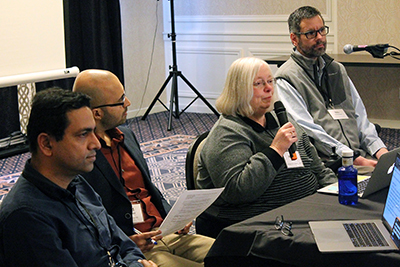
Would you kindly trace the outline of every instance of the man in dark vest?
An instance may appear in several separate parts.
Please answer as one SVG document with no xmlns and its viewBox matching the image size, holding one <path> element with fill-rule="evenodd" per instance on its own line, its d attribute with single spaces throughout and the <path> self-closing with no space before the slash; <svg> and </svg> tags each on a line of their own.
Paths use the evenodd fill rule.
<svg viewBox="0 0 400 267">
<path fill-rule="evenodd" d="M 289 60 L 282 65 L 275 74 L 277 81 L 277 90 L 280 98 L 289 113 L 307 132 L 322 158 L 328 158 L 332 151 L 332 147 L 336 148 L 337 154 L 341 155 L 342 151 L 349 148 L 354 151 L 354 165 L 365 166 L 370 170 L 378 163 L 374 158 L 379 159 L 381 155 L 388 151 L 385 145 L 378 135 L 375 125 L 368 121 L 367 114 L 363 103 L 354 85 L 348 76 L 343 65 L 335 61 L 325 53 L 327 44 L 326 36 L 329 32 L 329 27 L 325 23 L 320 12 L 313 7 L 305 6 L 294 11 L 289 17 L 288 21 L 291 41 L 295 47 Z"/>
</svg>

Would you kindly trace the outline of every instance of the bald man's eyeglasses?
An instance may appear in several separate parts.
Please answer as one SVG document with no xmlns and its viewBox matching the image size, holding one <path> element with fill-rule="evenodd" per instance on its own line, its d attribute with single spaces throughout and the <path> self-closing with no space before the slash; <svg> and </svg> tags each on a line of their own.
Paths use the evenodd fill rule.
<svg viewBox="0 0 400 267">
<path fill-rule="evenodd" d="M 112 104 L 106 104 L 97 106 L 92 108 L 92 109 L 104 107 L 111 107 L 120 106 L 124 106 L 126 97 L 124 94 L 121 100 L 123 102 L 120 102 Z"/>
</svg>

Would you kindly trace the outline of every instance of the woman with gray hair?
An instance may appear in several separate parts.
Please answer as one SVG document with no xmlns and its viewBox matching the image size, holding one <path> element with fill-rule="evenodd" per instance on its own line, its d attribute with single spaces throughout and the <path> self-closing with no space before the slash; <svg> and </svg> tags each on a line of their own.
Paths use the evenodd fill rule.
<svg viewBox="0 0 400 267">
<path fill-rule="evenodd" d="M 223 228 L 235 223 L 286 204 L 293 201 L 315 193 L 317 189 L 337 181 L 336 177 L 332 170 L 325 167 L 321 161 L 303 129 L 290 118 L 288 123 L 281 125 L 273 109 L 277 96 L 274 92 L 275 80 L 267 63 L 260 59 L 251 57 L 237 59 L 230 67 L 222 93 L 216 102 L 216 107 L 223 114 L 210 131 L 199 158 L 199 170 L 197 181 L 200 188 L 225 188 L 219 198 L 203 213 L 196 219 L 196 232 L 205 235 L 215 238 Z M 292 160 L 288 155 L 287 150 L 296 141 L 298 160 Z"/>
</svg>

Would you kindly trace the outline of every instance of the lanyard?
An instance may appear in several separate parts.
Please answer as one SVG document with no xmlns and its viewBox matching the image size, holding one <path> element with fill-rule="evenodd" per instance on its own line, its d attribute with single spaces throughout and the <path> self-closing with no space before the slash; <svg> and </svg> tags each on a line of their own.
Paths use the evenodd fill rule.
<svg viewBox="0 0 400 267">
<path fill-rule="evenodd" d="M 145 202 L 141 200 L 139 195 L 142 191 L 140 188 L 134 189 L 129 188 L 125 183 L 125 179 L 123 177 L 123 173 L 121 156 L 120 149 L 120 145 L 121 144 L 117 143 L 118 162 L 118 166 L 114 157 L 113 152 L 111 146 L 110 149 L 111 155 L 113 162 L 115 166 L 118 170 L 119 176 L 120 181 L 123 186 L 128 192 L 132 193 L 136 200 L 135 202 L 143 204 L 142 205 L 142 211 L 147 214 L 147 216 L 154 219 L 154 223 L 157 221 L 155 216 L 149 214 L 147 210 L 146 204 Z"/>
<path fill-rule="evenodd" d="M 140 199 L 138 196 L 141 191 L 141 189 L 140 188 L 134 189 L 132 189 L 126 186 L 125 181 L 125 180 L 123 177 L 123 173 L 121 156 L 120 149 L 120 145 L 121 144 L 117 143 L 118 162 L 118 166 L 117 164 L 113 154 L 112 148 L 110 147 L 111 156 L 114 164 L 118 171 L 119 177 L 119 179 L 124 188 L 125 188 L 131 193 L 135 195 L 135 198 L 140 201 Z"/>
<path fill-rule="evenodd" d="M 102 237 L 101 236 L 99 228 L 97 223 L 93 216 L 90 212 L 88 208 L 86 207 L 82 201 L 80 201 L 76 196 L 75 198 L 77 201 L 78 206 L 82 208 L 81 212 L 86 219 L 92 223 L 96 230 L 96 235 L 95 237 L 98 241 L 99 245 L 105 249 L 108 257 L 108 266 L 112 267 L 121 266 L 125 266 L 120 264 L 123 264 L 117 260 L 117 263 L 114 259 L 113 255 L 117 255 L 118 253 L 118 246 L 114 245 L 112 245 L 110 249 L 108 249 Z M 89 230 L 88 228 L 89 232 L 92 232 Z M 83 208 L 84 212 L 82 210 Z"/>
<path fill-rule="evenodd" d="M 326 106 L 329 107 L 333 108 L 333 104 L 331 95 L 330 90 L 326 68 L 323 68 L 321 78 L 320 80 L 320 77 L 317 64 L 315 64 L 313 65 L 314 75 L 314 82 L 317 87 L 318 90 L 323 97 L 325 102 Z M 325 83 L 325 91 L 323 87 L 322 87 L 322 83 Z"/>
<path fill-rule="evenodd" d="M 328 77 L 329 76 L 327 72 L 326 66 L 322 68 L 322 82 L 319 78 L 317 66 L 318 58 L 317 61 L 314 63 L 313 68 L 313 78 L 312 76 L 305 67 L 302 62 L 298 59 L 292 54 L 291 56 L 294 61 L 303 69 L 306 74 L 314 83 L 324 100 L 326 108 L 332 108 L 334 107 L 332 99 Z M 324 84 L 326 90 L 325 91 L 322 85 L 323 84 Z"/>
</svg>

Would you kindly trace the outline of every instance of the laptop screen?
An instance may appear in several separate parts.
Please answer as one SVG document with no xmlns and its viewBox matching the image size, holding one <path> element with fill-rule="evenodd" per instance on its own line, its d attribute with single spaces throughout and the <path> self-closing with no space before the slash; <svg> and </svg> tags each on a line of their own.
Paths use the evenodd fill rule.
<svg viewBox="0 0 400 267">
<path fill-rule="evenodd" d="M 396 244 L 398 248 L 400 244 L 400 153 L 398 153 L 396 159 L 391 181 L 388 193 L 384 210 L 383 215 L 383 220 L 386 227 L 388 227 L 390 233 L 393 240 Z"/>
</svg>

